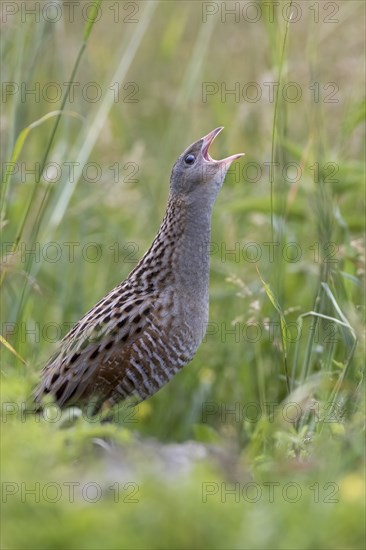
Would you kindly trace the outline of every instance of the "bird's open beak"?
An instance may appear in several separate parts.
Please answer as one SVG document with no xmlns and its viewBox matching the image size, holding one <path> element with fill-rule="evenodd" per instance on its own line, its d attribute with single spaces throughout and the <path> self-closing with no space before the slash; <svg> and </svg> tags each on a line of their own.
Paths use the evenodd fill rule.
<svg viewBox="0 0 366 550">
<path fill-rule="evenodd" d="M 218 127 L 202 138 L 202 150 L 201 148 L 203 158 L 206 162 L 215 163 L 219 163 L 225 165 L 229 165 L 235 160 L 239 158 L 246 153 L 238 153 L 221 160 L 216 160 L 211 158 L 208 151 L 211 144 L 214 140 L 217 135 L 222 131 L 224 127 Z"/>
</svg>

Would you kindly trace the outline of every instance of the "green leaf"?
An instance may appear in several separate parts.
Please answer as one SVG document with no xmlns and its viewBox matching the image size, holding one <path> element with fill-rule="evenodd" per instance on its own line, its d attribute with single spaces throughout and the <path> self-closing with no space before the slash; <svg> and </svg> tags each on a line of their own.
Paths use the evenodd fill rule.
<svg viewBox="0 0 366 550">
<path fill-rule="evenodd" d="M 195 440 L 205 443 L 217 443 L 220 441 L 220 437 L 218 433 L 212 427 L 205 424 L 195 424 L 193 427 L 194 437 L 195 435 Z"/>
</svg>

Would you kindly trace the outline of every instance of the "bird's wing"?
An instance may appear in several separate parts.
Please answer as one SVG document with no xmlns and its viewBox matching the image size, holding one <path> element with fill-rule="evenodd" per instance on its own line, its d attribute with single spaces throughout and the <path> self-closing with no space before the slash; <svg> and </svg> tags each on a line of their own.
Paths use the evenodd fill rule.
<svg viewBox="0 0 366 550">
<path fill-rule="evenodd" d="M 50 359 L 42 371 L 42 381 L 35 392 L 35 398 L 38 402 L 44 394 L 50 393 L 55 396 L 57 403 L 61 406 L 77 403 L 81 398 L 88 395 L 88 389 L 95 378 L 98 370 L 104 369 L 105 373 L 106 384 L 113 385 L 116 381 L 109 380 L 111 376 L 119 376 L 121 371 L 128 360 L 129 348 L 144 332 L 151 323 L 156 314 L 157 302 L 154 294 L 140 294 L 123 289 L 118 292 L 118 286 L 91 309 L 73 328 L 60 343 L 60 349 Z M 116 371 L 116 362 L 119 366 Z"/>
</svg>

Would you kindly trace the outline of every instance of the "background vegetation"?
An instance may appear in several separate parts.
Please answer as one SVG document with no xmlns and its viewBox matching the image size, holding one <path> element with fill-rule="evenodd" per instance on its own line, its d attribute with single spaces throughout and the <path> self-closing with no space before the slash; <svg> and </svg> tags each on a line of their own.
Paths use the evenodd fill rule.
<svg viewBox="0 0 366 550">
<path fill-rule="evenodd" d="M 364 127 L 363 2 L 229 2 L 235 14 L 226 13 L 223 2 L 113 2 L 103 0 L 95 12 L 91 2 L 2 2 L 2 272 L 2 548 L 364 548 L 364 343 L 363 339 L 364 215 Z M 211 151 L 218 158 L 244 150 L 247 155 L 233 166 L 214 208 L 212 236 L 210 322 L 206 338 L 193 362 L 159 393 L 134 409 L 122 404 L 113 423 L 93 422 L 75 413 L 76 421 L 49 407 L 44 418 L 25 413 L 41 368 L 68 327 L 129 272 L 153 240 L 165 210 L 171 165 L 186 146 L 219 125 L 226 126 Z"/>
</svg>

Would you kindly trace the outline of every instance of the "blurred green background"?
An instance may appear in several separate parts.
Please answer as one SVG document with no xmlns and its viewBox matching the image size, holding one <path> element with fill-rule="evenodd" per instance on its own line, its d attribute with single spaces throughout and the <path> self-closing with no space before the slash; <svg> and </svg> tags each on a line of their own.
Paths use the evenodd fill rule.
<svg viewBox="0 0 366 550">
<path fill-rule="evenodd" d="M 1 123 L 2 217 L 1 310 L 2 437 L 2 548 L 365 548 L 364 511 L 364 201 L 364 2 L 240 2 L 158 1 L 128 2 L 103 0 L 99 2 L 1 2 L 2 104 Z M 193 362 L 156 395 L 134 408 L 121 404 L 112 424 L 64 415 L 50 409 L 41 419 L 31 414 L 30 396 L 42 367 L 68 329 L 111 288 L 125 278 L 154 239 L 166 207 L 170 173 L 174 160 L 191 143 L 221 124 L 226 127 L 210 150 L 214 159 L 245 151 L 245 157 L 233 164 L 215 205 L 212 223 L 210 320 L 207 334 Z"/>
</svg>

